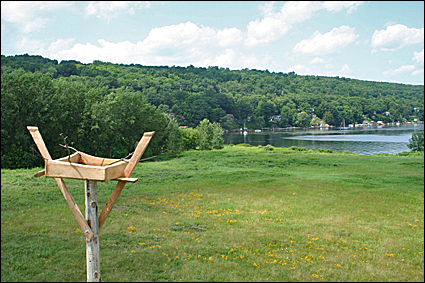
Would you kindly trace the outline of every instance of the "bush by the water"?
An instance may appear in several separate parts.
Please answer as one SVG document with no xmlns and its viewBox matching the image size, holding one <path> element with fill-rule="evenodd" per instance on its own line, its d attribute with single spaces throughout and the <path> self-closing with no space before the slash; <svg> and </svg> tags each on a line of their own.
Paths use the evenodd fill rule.
<svg viewBox="0 0 425 283">
<path fill-rule="evenodd" d="M 275 149 L 275 147 L 269 144 L 265 146 L 264 145 L 264 150 L 269 151 L 271 151 Z"/>
<path fill-rule="evenodd" d="M 421 132 L 417 132 L 413 133 L 411 139 L 409 139 L 409 142 L 408 147 L 413 151 L 424 151 L 424 133 L 423 131 Z"/>
</svg>

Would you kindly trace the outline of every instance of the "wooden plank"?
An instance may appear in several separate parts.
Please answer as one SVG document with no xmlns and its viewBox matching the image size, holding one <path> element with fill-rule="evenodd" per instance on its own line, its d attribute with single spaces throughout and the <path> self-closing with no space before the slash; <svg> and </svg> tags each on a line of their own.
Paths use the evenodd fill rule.
<svg viewBox="0 0 425 283">
<path fill-rule="evenodd" d="M 104 169 L 105 167 L 105 179 L 108 180 L 114 179 L 123 176 L 125 169 L 128 166 L 128 162 L 124 161 L 120 161 L 116 163 L 115 163 L 112 165 L 103 166 Z"/>
<path fill-rule="evenodd" d="M 45 169 L 44 169 L 40 171 L 35 174 L 34 177 L 39 177 L 45 175 Z"/>
<path fill-rule="evenodd" d="M 120 177 L 121 177 L 128 163 L 124 161 L 120 161 L 109 166 L 94 166 L 82 164 L 72 163 L 67 162 L 69 161 L 48 160 L 46 163 L 46 177 L 54 177 L 87 180 L 102 181 L 102 182 Z"/>
<path fill-rule="evenodd" d="M 138 144 L 126 168 L 125 169 L 122 177 L 126 178 L 130 177 L 135 167 L 139 161 L 142 155 L 149 143 L 152 137 L 155 132 L 145 132 Z M 117 200 L 127 182 L 123 181 L 119 181 L 116 186 L 114 190 L 103 208 L 99 217 L 99 229 L 101 228 Z"/>
<path fill-rule="evenodd" d="M 81 159 L 81 157 L 79 153 L 77 152 L 75 152 L 69 156 L 67 156 L 57 159 L 54 160 L 57 161 L 61 161 L 69 163 L 69 162 L 74 163 L 80 163 Z"/>
<path fill-rule="evenodd" d="M 55 182 L 56 181 L 63 195 L 75 217 L 87 239 L 90 241 L 93 237 L 93 233 L 85 220 L 82 215 L 76 203 L 65 184 L 62 178 L 55 178 Z M 51 157 L 49 153 L 39 132 L 37 127 L 28 126 L 27 129 L 28 129 L 42 156 L 44 158 L 51 161 Z"/>
<path fill-rule="evenodd" d="M 138 181 L 138 178 L 131 178 L 119 177 L 112 180 L 122 181 L 129 182 L 132 182 L 133 183 Z"/>
<path fill-rule="evenodd" d="M 91 229 L 88 225 L 81 212 L 79 208 L 68 189 L 65 183 L 62 178 L 54 178 L 57 183 L 64 197 L 68 204 L 76 219 L 87 239 L 90 242 L 93 237 L 93 233 Z"/>
<path fill-rule="evenodd" d="M 149 143 L 151 139 L 155 132 L 146 132 L 141 139 L 138 144 L 127 166 L 124 171 L 123 176 L 124 177 L 130 177 L 132 173 L 140 159 Z"/>
<path fill-rule="evenodd" d="M 80 162 L 83 164 L 98 166 L 105 166 L 109 164 L 118 160 L 120 159 L 116 159 L 104 158 L 100 157 L 92 156 L 86 153 L 80 152 L 81 155 L 85 157 L 85 158 L 82 157 Z M 90 163 L 90 164 L 88 163 L 89 161 Z"/>
<path fill-rule="evenodd" d="M 105 172 L 104 167 L 79 164 L 53 160 L 51 160 L 46 162 L 46 177 L 54 177 L 76 179 L 84 180 L 88 179 L 98 181 L 105 181 Z"/>
<path fill-rule="evenodd" d="M 37 146 L 42 157 L 48 160 L 50 160 L 52 159 L 45 145 L 40 133 L 39 134 L 38 127 L 28 126 L 27 127 L 34 141 Z"/>
</svg>

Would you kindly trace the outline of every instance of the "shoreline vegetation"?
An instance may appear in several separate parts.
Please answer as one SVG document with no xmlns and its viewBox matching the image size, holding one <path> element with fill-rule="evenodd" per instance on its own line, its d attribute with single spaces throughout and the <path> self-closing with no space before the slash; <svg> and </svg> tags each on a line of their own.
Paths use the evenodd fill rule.
<svg viewBox="0 0 425 283">
<path fill-rule="evenodd" d="M 274 131 L 291 131 L 296 130 L 323 129 L 321 128 L 330 129 L 339 129 L 342 127 L 337 127 L 330 125 L 323 125 L 315 126 L 311 126 L 306 128 L 296 127 L 290 127 L 282 128 L 276 127 L 268 128 L 254 129 L 242 128 L 229 130 L 225 130 L 225 132 L 253 132 Z M 371 128 L 387 126 L 393 126 L 423 124 L 424 122 L 423 121 L 409 122 L 396 122 L 384 123 L 381 121 L 361 124 L 350 124 L 347 126 L 351 129 L 360 128 L 368 127 L 366 128 Z"/>
<path fill-rule="evenodd" d="M 424 152 L 409 152 L 395 155 L 379 154 L 365 156 L 353 153 L 301 148 L 279 148 L 241 144 L 214 150 L 187 150 L 172 159 L 154 159 L 138 164 L 132 175 L 140 180 L 125 188 L 100 233 L 100 256 L 102 280 L 107 281 L 340 281 L 424 281 Z M 86 281 L 85 238 L 53 179 L 32 177 L 40 168 L 26 169 L 1 169 L 1 281 Z M 84 208 L 83 182 L 79 180 L 67 180 L 68 187 L 80 209 Z M 98 182 L 99 211 L 105 204 L 116 182 Z"/>
</svg>

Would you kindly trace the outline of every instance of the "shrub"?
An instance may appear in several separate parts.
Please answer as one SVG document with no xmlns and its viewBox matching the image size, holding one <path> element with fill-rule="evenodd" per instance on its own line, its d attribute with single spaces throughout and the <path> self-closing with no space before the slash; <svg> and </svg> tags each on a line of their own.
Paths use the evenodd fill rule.
<svg viewBox="0 0 425 283">
<path fill-rule="evenodd" d="M 188 150 L 195 149 L 199 146 L 200 140 L 200 133 L 196 129 L 190 128 L 186 128 L 188 129 L 180 129 L 183 142 L 183 146 L 184 150 Z"/>
<path fill-rule="evenodd" d="M 220 124 L 215 122 L 211 124 L 208 119 L 203 119 L 197 127 L 196 129 L 200 135 L 199 150 L 223 149 L 224 140 L 222 136 L 223 134 L 223 130 L 220 125 Z"/>
<path fill-rule="evenodd" d="M 238 144 L 235 146 L 242 147 L 251 147 L 251 145 L 246 143 L 240 143 L 242 144 Z"/>
<path fill-rule="evenodd" d="M 173 157 L 177 156 L 183 149 L 183 141 L 182 136 L 181 129 L 179 129 L 177 122 L 174 118 L 173 118 L 169 120 L 169 123 L 165 131 L 167 134 L 166 149 L 165 151 L 168 156 Z"/>
<path fill-rule="evenodd" d="M 275 149 L 275 147 L 269 144 L 265 146 L 264 145 L 264 150 L 269 151 L 271 151 Z"/>
<path fill-rule="evenodd" d="M 409 138 L 409 143 L 407 146 L 413 151 L 424 151 L 424 132 L 416 132 L 412 134 L 412 138 L 410 140 Z"/>
<path fill-rule="evenodd" d="M 215 122 L 212 124 L 213 134 L 211 144 L 214 149 L 222 149 L 224 146 L 224 140 L 222 136 L 223 136 L 223 130 L 219 123 Z"/>
<path fill-rule="evenodd" d="M 332 153 L 333 151 L 329 149 L 317 149 L 318 152 L 327 153 Z"/>
<path fill-rule="evenodd" d="M 300 147 L 294 146 L 293 146 L 289 149 L 296 151 L 307 151 L 307 148 Z"/>
</svg>

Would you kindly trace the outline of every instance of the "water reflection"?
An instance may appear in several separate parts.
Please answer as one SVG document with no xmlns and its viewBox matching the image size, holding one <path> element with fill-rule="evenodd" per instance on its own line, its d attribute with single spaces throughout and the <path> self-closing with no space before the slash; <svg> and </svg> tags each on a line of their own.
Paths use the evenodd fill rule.
<svg viewBox="0 0 425 283">
<path fill-rule="evenodd" d="M 395 154 L 411 150 L 407 146 L 411 137 L 413 132 L 424 130 L 424 124 L 414 124 L 412 125 L 388 126 L 377 128 L 368 127 L 351 129 L 347 131 L 333 130 L 301 130 L 286 132 L 270 132 L 256 133 L 250 132 L 246 135 L 235 133 L 228 133 L 224 135 L 225 143 L 230 144 L 248 143 L 254 146 L 271 144 L 276 147 L 289 147 L 293 146 L 318 149 L 329 149 L 339 151 L 344 151 L 355 152 L 366 155 L 380 153 L 386 153 Z"/>
</svg>

